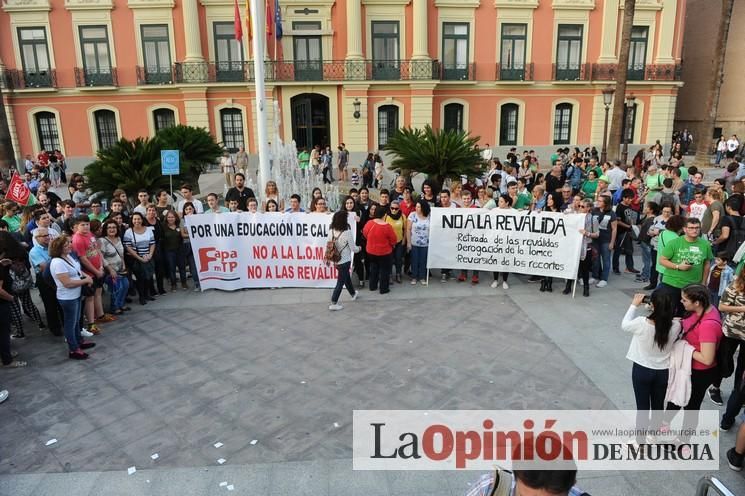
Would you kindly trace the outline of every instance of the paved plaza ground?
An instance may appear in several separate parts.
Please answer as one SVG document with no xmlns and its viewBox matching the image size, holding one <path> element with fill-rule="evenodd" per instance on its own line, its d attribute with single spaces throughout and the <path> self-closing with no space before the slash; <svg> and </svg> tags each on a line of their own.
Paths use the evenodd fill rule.
<svg viewBox="0 0 745 496">
<path fill-rule="evenodd" d="M 233 485 L 237 495 L 337 496 L 462 495 L 481 472 L 354 472 L 351 465 L 352 413 L 353 409 L 594 409 L 634 407 L 629 361 L 625 359 L 629 336 L 620 331 L 620 322 L 635 287 L 631 276 L 612 277 L 608 288 L 593 290 L 591 299 L 562 296 L 558 280 L 553 294 L 539 293 L 537 285 L 512 277 L 510 291 L 490 289 L 488 274 L 479 286 L 432 281 L 430 287 L 394 285 L 392 294 L 383 296 L 365 291 L 356 303 L 341 297 L 346 309 L 332 314 L 327 309 L 330 290 L 288 289 L 170 294 L 105 327 L 88 362 L 69 362 L 62 339 L 35 331 L 14 346 L 30 364 L 26 369 L 0 371 L 0 388 L 11 390 L 11 398 L 0 406 L 3 425 L 0 446 L 0 496 L 53 495 L 179 496 L 224 494 L 223 480 Z M 594 495 L 692 495 L 702 472 L 618 472 L 580 472 L 580 487 Z M 715 473 L 736 494 L 745 494 L 745 478 L 727 468 L 724 453 L 734 442 L 736 428 L 721 435 L 721 470 Z M 208 174 L 200 181 L 203 192 L 222 190 L 220 174 Z M 703 408 L 717 408 L 706 399 Z M 58 443 L 44 446 L 53 437 Z"/>
<path fill-rule="evenodd" d="M 633 407 L 629 362 L 624 358 L 629 339 L 618 327 L 634 284 L 626 275 L 588 299 L 538 293 L 536 285 L 515 280 L 510 291 L 466 284 L 433 282 L 430 287 L 399 285 L 386 297 L 365 291 L 358 302 L 346 302 L 344 311 L 332 313 L 326 309 L 329 290 L 288 289 L 170 294 L 145 307 L 138 307 L 123 321 L 107 325 L 89 362 L 67 361 L 62 341 L 36 331 L 16 346 L 30 365 L 27 369 L 2 371 L 1 385 L 11 391 L 11 398 L 0 407 L 4 424 L 0 454 L 0 495 L 148 495 L 223 494 L 222 480 L 234 485 L 237 495 L 461 495 L 479 472 L 352 472 L 351 467 L 351 421 L 353 409 L 596 409 Z M 581 473 L 581 486 L 594 495 L 693 494 L 699 472 Z M 725 461 L 717 475 L 738 494 L 745 493 L 743 477 L 727 469 Z M 722 449 L 734 443 L 734 430 L 722 434 Z M 130 466 L 138 467 L 135 475 L 126 475 Z M 45 443 L 54 437 L 59 441 L 48 448 Z"/>
</svg>

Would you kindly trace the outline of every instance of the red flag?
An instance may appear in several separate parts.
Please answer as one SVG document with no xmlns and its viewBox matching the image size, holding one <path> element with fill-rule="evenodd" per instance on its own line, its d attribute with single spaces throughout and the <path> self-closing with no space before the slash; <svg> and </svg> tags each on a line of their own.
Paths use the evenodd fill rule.
<svg viewBox="0 0 745 496">
<path fill-rule="evenodd" d="M 15 202 L 22 206 L 25 206 L 29 204 L 32 197 L 31 191 L 23 181 L 18 173 L 15 173 L 12 177 L 5 196 L 6 200 L 10 200 Z M 31 203 L 32 205 L 35 201 Z"/>
<path fill-rule="evenodd" d="M 273 12 L 271 11 L 270 4 L 270 0 L 265 0 L 265 5 L 266 27 L 266 35 L 271 37 L 272 33 L 272 16 Z"/>
<path fill-rule="evenodd" d="M 242 27 L 242 20 L 240 11 L 238 3 L 238 0 L 234 0 L 234 25 L 235 39 L 240 42 L 243 36 Z"/>
</svg>

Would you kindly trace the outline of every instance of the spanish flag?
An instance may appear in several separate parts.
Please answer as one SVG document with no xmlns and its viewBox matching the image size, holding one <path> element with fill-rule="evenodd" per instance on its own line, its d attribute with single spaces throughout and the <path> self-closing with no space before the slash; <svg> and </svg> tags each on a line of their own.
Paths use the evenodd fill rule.
<svg viewBox="0 0 745 496">
<path fill-rule="evenodd" d="M 248 39 L 251 40 L 252 38 L 252 24 L 251 17 L 250 0 L 246 0 L 246 13 L 247 31 Z"/>
</svg>

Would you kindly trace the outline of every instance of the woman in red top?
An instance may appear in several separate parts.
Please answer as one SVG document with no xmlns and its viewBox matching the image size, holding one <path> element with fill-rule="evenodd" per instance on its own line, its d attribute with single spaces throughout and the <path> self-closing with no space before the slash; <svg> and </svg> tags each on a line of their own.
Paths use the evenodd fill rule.
<svg viewBox="0 0 745 496">
<path fill-rule="evenodd" d="M 369 287 L 371 291 L 377 290 L 379 285 L 381 294 L 389 293 L 389 282 L 391 270 L 393 249 L 397 242 L 397 238 L 392 226 L 382 219 L 386 214 L 386 209 L 375 206 L 370 208 L 370 215 L 373 220 L 368 222 L 363 229 L 363 235 L 366 240 L 366 247 L 367 257 L 370 264 L 369 275 Z"/>
<path fill-rule="evenodd" d="M 718 378 L 718 372 L 716 360 L 716 352 L 723 335 L 720 315 L 717 309 L 710 304 L 710 294 L 708 288 L 699 284 L 692 284 L 683 288 L 681 302 L 688 315 L 682 320 L 683 337 L 695 350 L 692 357 L 691 386 L 691 395 L 688 403 L 684 408 L 685 412 L 683 423 L 683 429 L 694 429 L 698 423 L 698 413 L 703 399 L 709 386 Z M 681 408 L 671 403 L 667 403 L 667 410 L 677 410 Z"/>
</svg>

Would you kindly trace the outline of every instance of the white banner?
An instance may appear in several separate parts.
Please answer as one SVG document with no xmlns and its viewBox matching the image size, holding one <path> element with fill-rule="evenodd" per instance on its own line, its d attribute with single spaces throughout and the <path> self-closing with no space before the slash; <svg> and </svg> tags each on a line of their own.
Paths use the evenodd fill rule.
<svg viewBox="0 0 745 496">
<path fill-rule="evenodd" d="M 326 266 L 323 261 L 332 216 L 324 214 L 290 213 L 224 213 L 191 215 L 185 218 L 202 289 L 212 289 L 233 290 L 245 288 L 296 287 L 331 288 L 335 286 L 337 272 L 334 266 Z M 349 223 L 354 237 L 356 229 L 354 216 L 350 214 Z"/>
<path fill-rule="evenodd" d="M 461 269 L 519 273 L 573 279 L 577 276 L 582 240 L 580 229 L 584 228 L 584 214 L 540 213 L 508 209 L 476 209 L 432 208 L 427 267 L 432 268 Z"/>
</svg>

